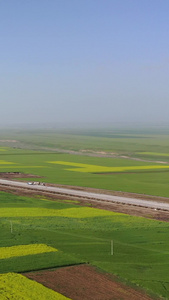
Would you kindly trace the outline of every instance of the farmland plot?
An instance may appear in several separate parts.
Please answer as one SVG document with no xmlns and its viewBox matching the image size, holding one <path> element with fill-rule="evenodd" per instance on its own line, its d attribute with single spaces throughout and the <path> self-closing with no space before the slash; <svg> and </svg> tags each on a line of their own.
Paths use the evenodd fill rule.
<svg viewBox="0 0 169 300">
<path fill-rule="evenodd" d="M 52 161 L 48 163 L 55 164 L 57 164 L 61 165 L 72 166 L 76 168 L 66 168 L 67 171 L 71 171 L 89 173 L 107 173 L 131 171 L 148 170 L 168 169 L 169 169 L 169 166 L 158 165 L 154 165 L 136 166 L 112 167 L 108 167 L 93 165 L 84 164 L 76 163 L 61 161 Z"/>
<path fill-rule="evenodd" d="M 6 151 L 0 153 L 0 158 L 1 162 L 0 167 L 0 172 L 20 172 L 26 174 L 32 174 L 30 178 L 25 175 L 23 179 L 21 175 L 20 180 L 26 180 L 37 181 L 37 176 L 39 177 L 38 181 L 49 183 L 95 188 L 136 193 L 160 196 L 169 197 L 169 191 L 168 187 L 169 177 L 169 167 L 167 164 L 136 161 L 127 159 L 113 158 L 92 157 L 72 155 L 68 154 L 50 153 L 18 149 L 9 149 Z"/>
<path fill-rule="evenodd" d="M 9 273 L 6 274 L 0 274 L 0 299 L 4 300 L 9 299 L 21 300 L 20 299 L 26 300 L 30 300 L 28 299 L 35 300 L 40 299 L 44 300 L 48 299 L 53 300 L 66 300 L 70 299 L 52 290 L 47 288 L 40 284 L 34 281 L 27 279 L 26 277 L 19 274 Z"/>
<path fill-rule="evenodd" d="M 7 247 L 0 247 L 0 260 L 3 259 L 5 259 L 13 257 L 19 257 L 24 256 L 37 254 L 42 253 L 54 252 L 58 250 L 43 244 L 29 244 L 27 245 L 23 245 Z"/>
<path fill-rule="evenodd" d="M 72 265 L 83 263 L 89 263 L 105 271 L 115 275 L 129 283 L 135 284 L 151 293 L 165 297 L 169 297 L 167 280 L 169 275 L 169 243 L 168 239 L 169 227 L 169 223 L 152 220 L 121 214 L 85 207 L 79 207 L 72 204 L 41 200 L 40 198 L 33 199 L 0 193 L 0 208 L 9 210 L 9 215 L 0 215 L 0 246 L 2 250 L 5 247 L 14 251 L 18 248 L 18 256 L 0 259 L 0 273 L 17 272 L 21 272 Z M 56 215 L 48 216 L 17 215 L 17 209 L 24 209 L 33 210 L 38 207 L 41 209 L 56 211 Z M 36 250 L 29 250 L 31 253 L 24 255 L 19 250 L 24 248 L 24 245 L 33 245 L 37 248 L 37 244 L 52 252 L 33 253 Z M 12 215 L 10 212 L 14 205 L 16 209 Z M 111 240 L 114 246 L 112 256 L 111 252 Z M 11 232 L 10 224 L 12 221 L 13 231 Z M 59 251 L 52 251 L 56 249 Z"/>
</svg>

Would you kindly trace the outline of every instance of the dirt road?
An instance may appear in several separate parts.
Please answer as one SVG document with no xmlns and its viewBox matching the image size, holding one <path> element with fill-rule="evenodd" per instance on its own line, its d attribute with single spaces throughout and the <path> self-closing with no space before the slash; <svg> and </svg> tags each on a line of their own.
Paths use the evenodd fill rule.
<svg viewBox="0 0 169 300">
<path fill-rule="evenodd" d="M 2 186 L 6 186 L 15 187 L 32 190 L 41 191 L 51 192 L 57 194 L 82 198 L 90 200 L 106 201 L 115 203 L 119 203 L 133 205 L 143 207 L 153 208 L 154 209 L 169 210 L 169 203 L 163 202 L 159 202 L 150 200 L 145 200 L 138 198 L 132 198 L 117 196 L 100 193 L 96 193 L 84 191 L 73 189 L 64 188 L 47 186 L 33 185 L 28 185 L 27 183 L 23 182 L 8 180 L 0 179 L 0 185 Z"/>
</svg>

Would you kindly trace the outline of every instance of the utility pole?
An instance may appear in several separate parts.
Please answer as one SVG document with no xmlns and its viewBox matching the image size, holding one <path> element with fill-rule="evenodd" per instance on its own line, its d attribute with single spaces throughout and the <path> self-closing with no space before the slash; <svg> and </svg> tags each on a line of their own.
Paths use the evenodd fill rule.
<svg viewBox="0 0 169 300">
<path fill-rule="evenodd" d="M 114 251 L 113 246 L 113 240 L 111 240 L 111 255 L 115 254 L 114 253 L 114 252 L 113 249 Z"/>
<path fill-rule="evenodd" d="M 11 220 L 10 223 L 11 235 L 13 232 L 13 225 Z"/>
</svg>

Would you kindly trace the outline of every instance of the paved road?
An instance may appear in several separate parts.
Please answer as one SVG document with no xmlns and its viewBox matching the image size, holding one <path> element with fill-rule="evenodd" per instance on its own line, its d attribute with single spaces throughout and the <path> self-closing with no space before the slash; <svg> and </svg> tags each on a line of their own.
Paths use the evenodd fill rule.
<svg viewBox="0 0 169 300">
<path fill-rule="evenodd" d="M 95 193 L 77 190 L 64 188 L 54 187 L 45 186 L 33 185 L 28 185 L 27 183 L 23 182 L 14 181 L 2 179 L 0 179 L 0 185 L 11 186 L 12 186 L 20 188 L 25 188 L 29 189 L 42 191 L 47 192 L 52 192 L 58 194 L 68 195 L 73 196 L 80 197 L 92 200 L 105 201 L 111 201 L 111 202 L 127 204 L 139 206 L 152 208 L 156 209 L 169 210 L 169 203 L 166 203 L 154 201 L 143 200 L 135 198 L 131 198 L 116 196 L 104 194 Z"/>
</svg>

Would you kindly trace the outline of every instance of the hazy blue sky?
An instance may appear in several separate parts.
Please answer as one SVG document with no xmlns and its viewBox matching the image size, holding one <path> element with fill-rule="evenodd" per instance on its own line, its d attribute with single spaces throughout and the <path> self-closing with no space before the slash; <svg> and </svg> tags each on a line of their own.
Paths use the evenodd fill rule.
<svg viewBox="0 0 169 300">
<path fill-rule="evenodd" d="M 73 122 L 115 122 L 128 121 L 132 122 L 139 121 L 169 121 L 169 0 L 163 0 L 17 0 L 0 0 L 0 120 L 0 124 L 22 123 Z"/>
</svg>

